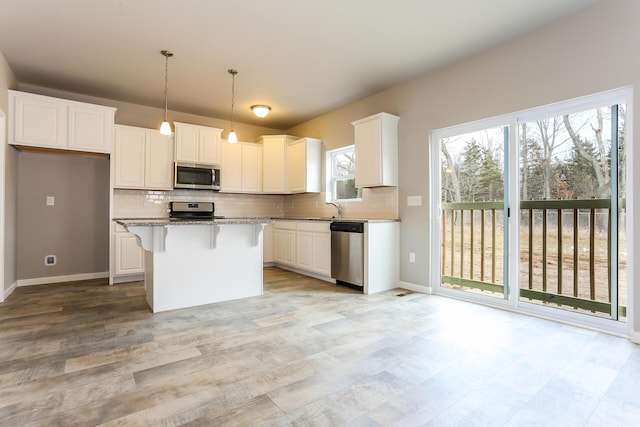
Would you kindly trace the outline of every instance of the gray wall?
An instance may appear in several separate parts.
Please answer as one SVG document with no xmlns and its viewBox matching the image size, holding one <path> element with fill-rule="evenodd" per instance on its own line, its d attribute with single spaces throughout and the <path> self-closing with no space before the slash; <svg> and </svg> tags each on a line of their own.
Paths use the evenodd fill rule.
<svg viewBox="0 0 640 427">
<path fill-rule="evenodd" d="M 16 244 L 16 193 L 17 171 L 17 152 L 12 148 L 5 144 L 0 149 L 0 229 L 0 275 L 0 301 L 4 301 L 4 293 L 16 282 L 16 258 L 15 254 Z M 2 53 L 0 51 L 0 109 L 8 116 L 8 90 L 17 87 L 17 82 Z M 0 142 L 6 142 L 8 127 L 5 121 L 4 130 L 0 129 L 4 133 Z"/>
<path fill-rule="evenodd" d="M 19 280 L 87 273 L 108 272 L 109 265 L 109 160 L 93 158 L 20 152 L 18 166 L 17 276 Z M 56 266 L 44 266 L 45 255 L 57 255 Z M 46 196 L 54 196 L 55 206 L 46 206 Z"/>
<path fill-rule="evenodd" d="M 606 0 L 591 8 L 504 45 L 344 107 L 288 130 L 288 133 L 309 135 L 323 139 L 328 149 L 353 143 L 353 130 L 350 121 L 383 111 L 399 115 L 399 143 L 400 183 L 399 190 L 401 229 L 401 280 L 420 286 L 429 286 L 429 163 L 428 156 L 430 132 L 437 129 L 522 110 L 630 85 L 640 87 L 640 57 L 636 54 L 640 41 L 640 3 L 635 0 Z M 640 308 L 640 269 L 636 269 L 628 282 L 635 285 L 634 306 Z M 422 195 L 424 205 L 420 207 L 406 207 L 406 198 L 410 195 Z M 630 210 L 635 224 L 640 224 L 640 200 L 636 197 Z M 640 95 L 635 90 L 633 122 L 640 123 Z M 640 185 L 640 168 L 632 168 L 634 184 Z M 640 251 L 636 251 L 628 265 L 640 265 Z M 640 150 L 635 150 L 630 161 L 640 165 Z M 416 252 L 416 264 L 408 263 L 408 252 Z M 636 315 L 634 331 L 640 334 L 640 315 Z M 633 138 L 640 142 L 640 125 L 633 130 Z"/>
</svg>

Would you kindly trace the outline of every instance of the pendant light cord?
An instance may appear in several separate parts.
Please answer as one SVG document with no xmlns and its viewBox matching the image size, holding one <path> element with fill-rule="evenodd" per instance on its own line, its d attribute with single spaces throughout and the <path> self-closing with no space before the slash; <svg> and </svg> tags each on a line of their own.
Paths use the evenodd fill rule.
<svg viewBox="0 0 640 427">
<path fill-rule="evenodd" d="M 237 70 L 233 69 L 229 69 L 228 71 L 232 76 L 232 106 L 231 127 L 231 131 L 233 131 L 234 124 L 235 106 L 235 77 L 238 72 Z"/>
<path fill-rule="evenodd" d="M 167 53 L 165 56 L 165 89 L 164 93 L 165 101 L 165 109 L 164 120 L 166 123 L 167 119 L 167 110 L 168 106 L 167 102 L 168 92 L 168 66 L 169 56 Z"/>
</svg>

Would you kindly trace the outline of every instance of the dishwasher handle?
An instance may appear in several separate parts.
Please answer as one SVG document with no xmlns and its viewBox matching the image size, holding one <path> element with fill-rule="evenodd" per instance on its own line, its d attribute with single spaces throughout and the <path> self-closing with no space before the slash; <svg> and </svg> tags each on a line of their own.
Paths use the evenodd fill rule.
<svg viewBox="0 0 640 427">
<path fill-rule="evenodd" d="M 333 232 L 338 232 L 359 233 L 364 233 L 364 222 L 339 222 L 335 221 L 330 224 L 330 230 Z"/>
</svg>

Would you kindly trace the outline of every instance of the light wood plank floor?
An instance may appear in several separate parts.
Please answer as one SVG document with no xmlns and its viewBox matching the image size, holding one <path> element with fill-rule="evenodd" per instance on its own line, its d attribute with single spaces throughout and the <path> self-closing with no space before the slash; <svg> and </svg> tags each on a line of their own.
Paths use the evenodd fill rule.
<svg viewBox="0 0 640 427">
<path fill-rule="evenodd" d="M 252 426 L 273 425 L 310 426 L 415 426 L 423 425 L 484 426 L 573 425 L 613 426 L 640 425 L 640 348 L 628 340 L 441 297 L 396 290 L 370 296 L 275 268 L 266 268 L 265 296 L 151 315 L 146 305 L 141 283 L 106 286 L 99 281 L 18 288 L 0 308 L 0 425 L 13 426 L 120 426 L 127 425 Z"/>
</svg>

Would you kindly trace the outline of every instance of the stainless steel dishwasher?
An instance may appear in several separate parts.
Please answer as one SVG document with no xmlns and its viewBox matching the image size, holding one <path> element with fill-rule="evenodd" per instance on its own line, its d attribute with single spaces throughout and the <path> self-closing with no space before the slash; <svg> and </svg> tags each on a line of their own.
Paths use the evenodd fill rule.
<svg viewBox="0 0 640 427">
<path fill-rule="evenodd" d="M 364 284 L 364 222 L 342 221 L 334 221 L 330 224 L 331 236 L 331 273 L 337 284 L 343 285 L 363 290 Z"/>
</svg>

